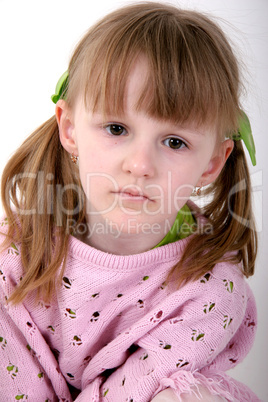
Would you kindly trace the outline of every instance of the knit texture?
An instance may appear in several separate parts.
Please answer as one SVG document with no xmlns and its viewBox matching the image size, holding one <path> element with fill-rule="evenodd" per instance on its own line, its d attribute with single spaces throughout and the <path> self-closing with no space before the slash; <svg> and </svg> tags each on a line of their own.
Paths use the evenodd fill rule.
<svg viewBox="0 0 268 402">
<path fill-rule="evenodd" d="M 227 263 L 221 263 L 199 280 L 188 284 L 178 290 L 174 283 L 165 283 L 171 267 L 179 260 L 188 239 L 184 239 L 138 255 L 126 256 L 116 256 L 99 251 L 70 236 L 70 250 L 61 287 L 49 304 L 41 300 L 36 304 L 34 294 L 29 295 L 23 304 L 15 306 L 8 303 L 8 298 L 23 276 L 20 254 L 20 244 L 13 244 L 1 254 L 0 263 L 0 396 L 2 402 L 17 400 L 28 401 L 73 401 L 68 387 L 74 387 L 81 391 L 75 401 L 148 402 L 159 392 L 168 387 L 173 388 L 179 397 L 184 392 L 198 393 L 198 384 L 206 386 L 212 394 L 221 395 L 229 401 L 255 402 L 259 399 L 247 388 L 224 373 L 241 362 L 252 346 L 256 329 L 256 310 L 253 295 L 238 266 Z"/>
</svg>

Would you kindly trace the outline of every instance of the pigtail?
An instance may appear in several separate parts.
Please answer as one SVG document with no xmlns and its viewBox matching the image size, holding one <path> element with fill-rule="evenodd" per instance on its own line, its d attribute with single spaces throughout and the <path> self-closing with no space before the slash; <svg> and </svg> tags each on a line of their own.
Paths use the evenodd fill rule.
<svg viewBox="0 0 268 402">
<path fill-rule="evenodd" d="M 227 251 L 236 252 L 236 257 L 230 257 L 230 259 L 241 261 L 244 274 L 248 277 L 254 274 L 254 268 L 257 251 L 257 237 L 253 212 L 252 209 L 252 200 L 250 175 L 242 144 L 240 141 L 235 141 L 233 151 L 227 161 L 223 170 L 214 185 L 214 201 L 209 205 L 205 211 L 205 215 L 212 218 L 214 230 L 216 231 L 215 236 L 218 240 L 217 247 L 221 247 L 223 256 Z"/>
<path fill-rule="evenodd" d="M 257 251 L 257 237 L 252 209 L 251 190 L 251 185 L 250 176 L 245 156 L 242 145 L 240 141 L 235 141 L 234 148 L 223 169 L 219 176 L 207 192 L 214 195 L 213 200 L 200 211 L 203 215 L 206 218 L 188 243 L 181 260 L 174 268 L 173 272 L 178 271 L 180 279 L 180 284 L 186 281 L 198 279 L 212 269 L 218 263 L 222 261 L 229 261 L 236 264 L 241 263 L 242 271 L 246 277 L 253 275 Z"/>
<path fill-rule="evenodd" d="M 61 279 L 66 259 L 68 244 L 68 219 L 74 220 L 78 223 L 83 221 L 83 196 L 79 182 L 78 169 L 72 163 L 68 154 L 61 146 L 56 118 L 54 116 L 37 129 L 21 146 L 9 161 L 3 173 L 1 187 L 2 202 L 5 210 L 8 224 L 8 232 L 3 246 L 9 247 L 11 243 L 21 243 L 20 252 L 25 274 L 20 284 L 9 299 L 18 304 L 32 289 L 38 289 L 38 295 L 41 291 L 43 298 L 48 299 L 55 287 L 55 279 L 58 269 L 62 264 L 62 269 L 57 278 Z"/>
</svg>

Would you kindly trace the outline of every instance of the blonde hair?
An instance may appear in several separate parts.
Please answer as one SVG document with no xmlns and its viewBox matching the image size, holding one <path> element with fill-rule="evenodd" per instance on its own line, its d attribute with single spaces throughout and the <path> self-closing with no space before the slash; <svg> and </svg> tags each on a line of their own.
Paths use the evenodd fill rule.
<svg viewBox="0 0 268 402">
<path fill-rule="evenodd" d="M 78 95 L 83 94 L 86 105 L 94 110 L 100 109 L 105 113 L 122 113 L 124 109 L 124 95 L 130 70 L 137 57 L 141 55 L 145 56 L 149 65 L 149 74 L 137 105 L 137 110 L 142 110 L 151 116 L 183 123 L 188 121 L 216 126 L 220 137 L 230 137 L 236 129 L 240 111 L 239 99 L 241 88 L 240 75 L 237 60 L 221 28 L 210 18 L 196 11 L 184 10 L 160 3 L 146 2 L 124 7 L 106 16 L 90 29 L 75 49 L 69 65 L 69 80 L 66 101 L 72 107 Z M 2 200 L 8 219 L 9 227 L 5 245 L 12 241 L 21 243 L 21 255 L 25 273 L 23 279 L 11 298 L 15 303 L 21 302 L 29 292 L 37 289 L 44 299 L 50 299 L 58 281 L 62 278 L 68 251 L 68 220 L 73 219 L 78 224 L 86 222 L 85 206 L 85 196 L 81 188 L 78 172 L 73 166 L 67 153 L 60 144 L 57 122 L 54 116 L 31 135 L 22 145 L 8 163 L 2 176 Z M 253 275 L 257 241 L 252 216 L 249 173 L 241 143 L 237 142 L 220 175 L 210 189 L 213 199 L 202 211 L 214 229 L 211 233 L 196 233 L 189 240 L 182 258 L 173 269 L 180 283 L 199 278 L 214 267 L 216 263 L 227 259 L 235 263 L 240 263 L 245 276 Z M 235 186 L 240 186 L 231 198 L 227 196 Z M 38 187 L 41 172 L 43 183 L 42 189 Z M 16 212 L 11 209 L 14 204 Z"/>
</svg>

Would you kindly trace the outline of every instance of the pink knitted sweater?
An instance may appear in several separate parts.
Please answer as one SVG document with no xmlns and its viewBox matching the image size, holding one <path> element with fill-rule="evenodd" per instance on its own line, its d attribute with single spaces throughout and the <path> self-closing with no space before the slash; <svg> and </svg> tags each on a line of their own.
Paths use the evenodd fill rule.
<svg viewBox="0 0 268 402">
<path fill-rule="evenodd" d="M 35 305 L 34 295 L 29 295 L 23 304 L 12 306 L 6 300 L 23 275 L 19 244 L 14 244 L 0 255 L 0 295 L 1 299 L 0 320 L 0 397 L 2 402 L 18 400 L 26 401 L 72 401 L 69 386 L 82 390 L 75 401 L 148 402 L 160 391 L 168 387 L 174 388 L 178 395 L 191 389 L 198 393 L 198 383 L 207 386 L 212 393 L 221 395 L 230 401 L 258 401 L 257 397 L 245 386 L 227 376 L 224 372 L 243 360 L 252 345 L 256 328 L 256 314 L 254 298 L 239 268 L 227 263 L 219 264 L 198 281 L 188 284 L 178 291 L 174 285 L 165 283 L 169 270 L 179 258 L 188 239 L 181 240 L 138 255 L 126 256 L 117 256 L 104 253 L 88 246 L 70 236 L 70 251 L 61 288 L 50 303 L 45 303 L 41 300 Z"/>
</svg>

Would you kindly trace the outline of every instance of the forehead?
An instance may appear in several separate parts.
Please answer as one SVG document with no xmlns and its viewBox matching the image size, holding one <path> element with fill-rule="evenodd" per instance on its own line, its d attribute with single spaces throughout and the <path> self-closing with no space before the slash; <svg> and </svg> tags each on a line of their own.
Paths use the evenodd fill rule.
<svg viewBox="0 0 268 402">
<path fill-rule="evenodd" d="M 107 114 L 123 114 L 127 99 L 137 99 L 134 107 L 152 117 L 183 123 L 193 121 L 203 124 L 218 125 L 220 131 L 226 133 L 236 128 L 238 107 L 237 94 L 239 79 L 236 62 L 231 49 L 224 36 L 215 24 L 197 13 L 179 10 L 165 5 L 154 7 L 152 3 L 127 8 L 104 19 L 90 30 L 75 51 L 69 66 L 70 78 L 68 90 L 69 96 L 68 101 L 71 106 L 79 94 L 84 94 L 85 103 L 93 110 L 99 110 Z M 136 70 L 136 59 L 141 54 L 146 56 L 148 63 L 148 71 Z"/>
<path fill-rule="evenodd" d="M 124 109 L 138 109 L 138 104 L 142 97 L 144 98 L 144 102 L 150 102 L 150 98 L 153 96 L 152 91 L 147 91 L 145 95 L 144 88 L 148 85 L 149 77 L 149 67 L 148 62 L 145 57 L 139 56 L 130 69 L 128 77 L 126 83 L 124 94 Z"/>
<path fill-rule="evenodd" d="M 124 120 L 129 117 L 129 118 L 141 113 L 145 117 L 160 123 L 163 128 L 165 126 L 169 129 L 174 129 L 179 128 L 183 130 L 189 130 L 197 135 L 207 133 L 216 133 L 215 125 L 207 122 L 198 122 L 192 115 L 187 119 L 181 119 L 179 113 L 166 116 L 155 108 L 155 89 L 152 83 L 152 73 L 149 62 L 145 56 L 139 55 L 130 65 L 126 79 L 125 85 L 120 86 L 122 91 L 116 100 L 112 97 L 116 91 L 113 91 L 114 87 L 120 80 L 116 68 L 111 74 L 109 81 L 109 86 L 103 107 L 100 102 L 95 103 L 92 109 L 92 95 L 91 91 L 85 93 L 86 100 L 84 99 L 86 110 L 97 114 L 105 120 L 116 118 Z M 78 97 L 80 100 L 77 110 L 82 106 L 83 97 Z M 93 100 L 95 99 L 93 93 Z"/>
<path fill-rule="evenodd" d="M 84 69 L 80 81 L 80 90 L 77 94 L 83 94 L 86 107 L 93 112 L 97 111 L 105 115 L 124 115 L 129 107 L 137 111 L 141 111 L 148 116 L 160 120 L 164 120 L 178 124 L 211 127 L 215 133 L 215 126 L 220 137 L 224 138 L 226 129 L 221 126 L 222 114 L 219 110 L 219 99 L 215 88 L 211 88 L 206 81 L 202 79 L 202 75 L 188 71 L 186 67 L 176 68 L 170 60 L 162 61 L 149 56 L 143 52 L 139 51 L 118 56 L 114 62 L 109 65 L 104 66 L 100 63 L 96 63 L 88 71 Z"/>
</svg>

